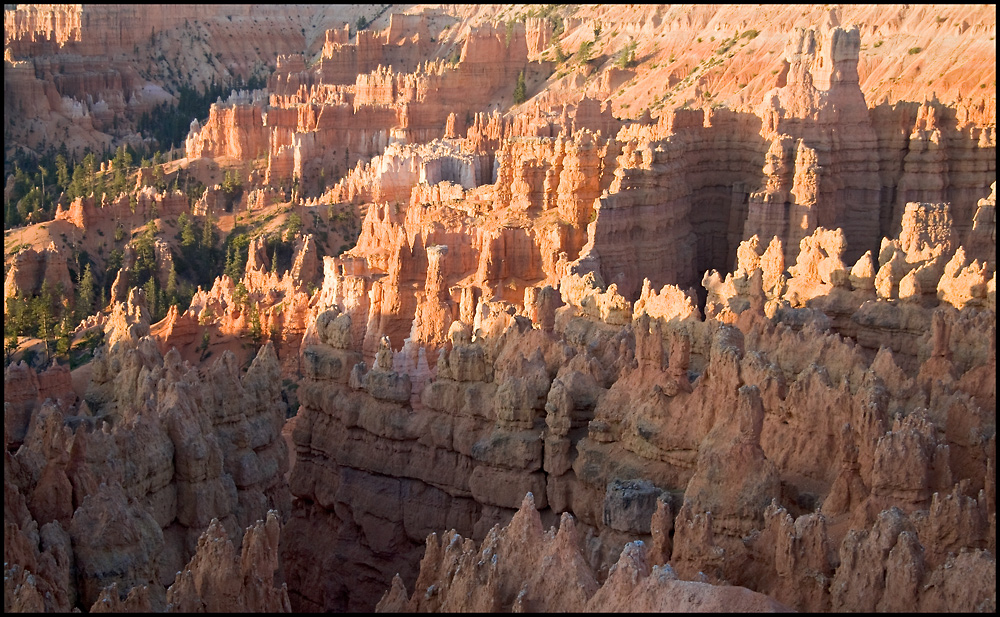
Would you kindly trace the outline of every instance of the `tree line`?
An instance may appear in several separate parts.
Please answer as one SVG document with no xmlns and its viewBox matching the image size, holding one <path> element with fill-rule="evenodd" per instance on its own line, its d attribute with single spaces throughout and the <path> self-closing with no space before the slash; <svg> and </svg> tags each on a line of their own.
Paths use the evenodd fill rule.
<svg viewBox="0 0 1000 617">
<path fill-rule="evenodd" d="M 188 133 L 193 117 L 203 121 L 207 118 L 211 104 L 234 89 L 256 89 L 264 86 L 267 78 L 255 74 L 245 81 L 240 77 L 227 84 L 212 84 L 203 92 L 185 85 L 180 86 L 176 104 L 164 102 L 139 116 L 136 131 L 153 140 L 147 148 L 123 145 L 114 150 L 106 149 L 100 153 L 85 151 L 78 161 L 72 159 L 64 143 L 57 150 L 53 145 L 40 155 L 15 148 L 4 155 L 5 187 L 13 180 L 12 192 L 5 193 L 4 214 L 4 229 L 52 220 L 58 203 L 65 205 L 77 197 L 94 197 L 99 203 L 105 195 L 115 198 L 127 189 L 126 180 L 135 169 L 132 163 L 139 160 L 138 167 L 153 167 L 159 178 L 155 178 L 154 185 L 161 190 L 168 188 L 162 177 L 163 152 L 182 145 Z M 103 164 L 113 163 L 113 172 L 109 175 L 98 172 Z"/>
</svg>

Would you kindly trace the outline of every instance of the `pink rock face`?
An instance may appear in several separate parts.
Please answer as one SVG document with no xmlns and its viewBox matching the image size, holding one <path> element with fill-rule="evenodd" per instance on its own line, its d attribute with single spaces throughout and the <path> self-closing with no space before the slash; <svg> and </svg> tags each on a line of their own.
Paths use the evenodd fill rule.
<svg viewBox="0 0 1000 617">
<path fill-rule="evenodd" d="M 121 487 L 103 484 L 96 493 L 87 497 L 73 516 L 69 531 L 74 544 L 74 556 L 81 583 L 79 591 L 83 605 L 91 605 L 98 600 L 101 590 L 115 582 L 122 589 L 131 589 L 137 585 L 154 585 L 158 577 L 155 560 L 163 547 L 163 535 L 155 520 L 137 502 L 128 500 Z"/>
<path fill-rule="evenodd" d="M 507 578 L 478 557 L 455 576 L 460 550 L 476 554 L 469 541 L 431 542 L 424 563 L 442 563 L 416 573 L 416 520 L 439 520 L 462 536 L 490 542 L 487 528 L 513 514 L 517 491 L 531 491 L 543 517 L 571 511 L 588 538 L 584 561 L 600 582 L 629 537 L 652 542 L 654 564 L 669 563 L 685 590 L 709 583 L 745 586 L 789 607 L 809 609 L 927 606 L 939 601 L 934 593 L 884 594 L 867 582 L 891 570 L 923 582 L 943 577 L 941 554 L 967 550 L 963 568 L 989 578 L 989 540 L 991 457 L 988 439 L 961 437 L 972 425 L 990 430 L 991 387 L 980 390 L 980 372 L 995 363 L 993 347 L 972 341 L 964 331 L 993 331 L 992 313 L 960 311 L 925 293 L 919 303 L 880 302 L 872 292 L 873 265 L 861 259 L 852 269 L 843 260 L 843 231 L 819 229 L 802 240 L 793 266 L 784 273 L 782 242 L 747 241 L 738 247 L 738 269 L 723 280 L 708 276 L 712 313 L 703 318 L 689 293 L 668 285 L 656 293 L 647 279 L 634 306 L 594 274 L 567 274 L 559 284 L 565 305 L 554 312 L 551 330 L 533 328 L 505 301 L 480 301 L 474 313 L 475 330 L 457 321 L 418 400 L 393 389 L 417 374 L 412 341 L 394 364 L 383 338 L 372 370 L 360 363 L 346 376 L 348 320 L 308 352 L 326 367 L 305 382 L 296 433 L 297 464 L 290 481 L 302 504 L 290 524 L 291 537 L 316 533 L 326 519 L 337 534 L 322 550 L 292 539 L 282 553 L 290 568 L 294 607 L 365 607 L 376 582 L 348 588 L 351 568 L 338 563 L 378 563 L 386 595 L 381 608 L 499 610 L 540 607 L 517 577 L 516 593 L 504 591 Z M 902 273 L 942 259 L 962 259 L 961 252 L 929 237 L 950 237 L 947 220 L 928 207 L 909 218 L 904 239 L 884 240 L 885 255 L 898 254 Z M 890 566 L 866 556 L 843 560 L 863 532 L 889 511 L 914 521 Z M 386 546 L 410 555 L 411 568 L 390 584 L 398 569 L 356 546 Z M 441 290 L 440 277 L 452 255 L 429 249 L 424 289 Z M 606 591 L 586 601 L 602 607 L 637 607 L 630 591 Z M 332 571 L 337 590 L 321 597 L 313 591 L 324 583 L 304 566 L 319 559 Z M 967 534 L 945 538 L 946 516 L 956 517 Z M 372 523 L 377 502 L 393 512 L 387 523 Z M 945 404 L 941 412 L 920 412 L 929 396 Z M 672 592 L 652 592 L 659 608 L 674 602 Z M 540 306 L 541 292 L 525 295 L 525 308 Z M 921 549 L 925 566 L 907 565 Z M 397 491 L 422 497 L 396 502 Z M 372 225 L 393 225 L 391 212 Z M 410 600 L 407 579 L 419 581 Z M 915 379 L 898 367 L 913 366 Z M 971 406 L 954 402 L 976 396 Z"/>
<path fill-rule="evenodd" d="M 264 129 L 260 106 L 238 103 L 227 107 L 213 105 L 205 125 L 195 138 L 189 138 L 186 145 L 187 158 L 194 159 L 202 157 L 229 157 L 241 160 L 252 160 L 267 152 L 267 134 Z"/>
<path fill-rule="evenodd" d="M 283 584 L 280 588 L 273 587 L 273 579 L 278 566 L 277 554 L 280 525 L 276 511 L 268 512 L 266 521 L 259 521 L 245 532 L 241 553 L 237 553 L 222 524 L 215 518 L 199 539 L 195 554 L 167 592 L 167 611 L 172 612 L 217 612 L 238 610 L 242 612 L 290 612 L 287 590 Z"/>
<path fill-rule="evenodd" d="M 627 544 L 603 584 L 599 584 L 581 549 L 582 543 L 572 516 L 564 513 L 557 527 L 544 531 L 532 495 L 528 493 L 508 526 L 492 528 L 480 547 L 452 531 L 439 541 L 437 534 L 429 535 L 415 590 L 408 601 L 401 578 L 394 577 L 392 586 L 376 607 L 376 612 L 522 612 L 550 612 L 561 611 L 588 612 L 615 612 L 627 610 L 646 612 L 712 612 L 720 610 L 759 612 L 785 612 L 791 610 L 766 596 L 740 587 L 717 587 L 704 583 L 680 580 L 669 566 L 650 568 L 643 542 Z"/>
<path fill-rule="evenodd" d="M 131 333 L 98 355 L 84 402 L 56 399 L 54 388 L 62 382 L 55 367 L 31 380 L 51 397 L 31 414 L 22 449 L 9 462 L 5 486 L 14 511 L 10 512 L 11 534 L 28 533 L 27 545 L 4 552 L 9 564 L 30 572 L 34 582 L 13 594 L 23 606 L 31 606 L 33 589 L 46 596 L 45 608 L 75 604 L 109 610 L 148 607 L 163 610 L 165 588 L 195 550 L 196 536 L 214 520 L 236 533 L 266 515 L 268 508 L 288 509 L 286 444 L 279 434 L 285 413 L 280 398 L 280 369 L 272 347 L 266 345 L 243 377 L 226 352 L 202 377 L 173 350 L 161 357 L 154 340 Z M 275 573 L 279 522 L 272 516 L 265 527 L 244 538 L 244 566 L 233 575 L 251 590 L 240 594 L 248 609 L 275 610 L 287 608 L 287 598 L 260 583 Z M 132 298 L 111 321 L 113 332 L 129 330 L 145 323 Z M 65 551 L 54 541 L 67 531 Z M 39 545 L 37 528 L 50 530 Z M 210 589 L 198 601 L 209 604 Z M 71 565 L 77 574 L 70 585 Z"/>
<path fill-rule="evenodd" d="M 119 123 L 174 99 L 153 82 L 185 74 L 192 86 L 270 72 L 265 91 L 235 91 L 190 125 L 183 160 L 166 163 L 181 181 L 234 170 L 246 188 L 232 216 L 218 216 L 222 232 L 252 226 L 245 272 L 221 276 L 155 325 L 143 290 L 131 288 L 136 253 L 127 243 L 108 311 L 85 322 L 104 328 L 106 344 L 85 369 L 8 367 L 5 373 L 5 610 L 359 611 L 995 611 L 996 446 L 995 245 L 995 13 L 980 7 L 586 7 L 545 9 L 546 17 L 519 17 L 503 6 L 422 7 L 397 15 L 374 7 L 19 7 L 5 11 L 5 111 L 14 145 L 44 153 L 64 133 L 69 152 L 112 148 L 124 133 Z M 96 256 L 105 236 L 184 213 L 217 216 L 232 204 L 220 184 L 193 200 L 181 191 L 158 192 L 148 169 L 139 171 L 133 195 L 62 202 L 53 221 L 11 234 L 32 247 L 10 256 L 4 296 L 38 293 L 43 281 L 61 281 L 72 298 L 69 258 L 50 239 Z M 288 272 L 279 276 L 266 246 L 286 210 L 302 219 Z M 154 247 L 160 287 L 174 267 L 168 232 Z M 326 234 L 351 247 L 355 214 L 362 224 L 354 248 L 329 256 Z"/>
<path fill-rule="evenodd" d="M 265 114 L 261 112 L 265 101 L 251 101 L 242 93 L 213 109 L 204 126 L 195 122 L 186 143 L 187 158 L 220 157 L 246 162 L 268 155 L 267 181 L 277 182 L 290 177 L 310 179 L 321 173 L 339 175 L 378 154 L 389 144 L 391 136 L 422 144 L 439 137 L 451 113 L 465 118 L 490 104 L 495 96 L 508 96 L 517 75 L 526 69 L 528 52 L 524 24 L 516 24 L 508 38 L 504 25 L 488 24 L 474 28 L 465 40 L 457 66 L 441 61 L 413 63 L 428 51 L 427 21 L 423 17 L 392 15 L 389 28 L 382 34 L 362 30 L 355 43 L 342 42 L 342 30 L 328 31 L 321 61 L 309 70 L 286 60 L 268 84 L 275 93 Z M 402 37 L 411 45 L 403 45 L 392 37 Z M 322 99 L 321 115 L 313 106 Z M 400 56 L 401 47 L 409 53 Z"/>
<path fill-rule="evenodd" d="M 54 245 L 40 252 L 28 248 L 18 252 L 5 276 L 4 291 L 4 313 L 7 313 L 6 299 L 11 298 L 20 293 L 22 297 L 29 297 L 39 293 L 45 282 L 54 293 L 61 288 L 63 295 L 73 288 L 66 257 L 59 252 Z"/>
<path fill-rule="evenodd" d="M 4 440 L 5 446 L 13 446 L 22 443 L 33 412 L 39 404 L 38 396 L 39 386 L 37 373 L 24 362 L 16 363 L 5 368 L 4 391 L 5 410 L 4 415 Z"/>
</svg>

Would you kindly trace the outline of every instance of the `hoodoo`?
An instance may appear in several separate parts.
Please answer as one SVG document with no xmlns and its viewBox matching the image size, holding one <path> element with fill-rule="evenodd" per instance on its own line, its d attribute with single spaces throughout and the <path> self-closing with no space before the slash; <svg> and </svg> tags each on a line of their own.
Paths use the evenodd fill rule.
<svg viewBox="0 0 1000 617">
<path fill-rule="evenodd" d="M 490 612 L 607 611 L 996 611 L 996 11 L 980 6 L 434 5 L 259 6 L 6 5 L 5 9 L 4 370 L 4 611 Z"/>
</svg>

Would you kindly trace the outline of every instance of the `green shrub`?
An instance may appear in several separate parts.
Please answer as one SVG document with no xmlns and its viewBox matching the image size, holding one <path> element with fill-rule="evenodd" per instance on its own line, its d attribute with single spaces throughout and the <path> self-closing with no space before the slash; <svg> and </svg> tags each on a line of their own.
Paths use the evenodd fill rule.
<svg viewBox="0 0 1000 617">
<path fill-rule="evenodd" d="M 524 77 L 524 72 L 523 70 L 519 73 L 513 95 L 514 104 L 521 104 L 527 99 L 526 92 L 526 87 Z"/>
<path fill-rule="evenodd" d="M 922 49 L 921 47 L 913 47 L 908 50 L 908 54 L 910 55 L 914 55 L 919 53 L 923 50 Z"/>
<path fill-rule="evenodd" d="M 565 62 L 569 57 L 562 49 L 560 44 L 556 43 L 554 52 L 555 56 L 555 61 L 560 64 Z"/>
<path fill-rule="evenodd" d="M 616 66 L 623 69 L 636 65 L 635 52 L 638 43 L 634 40 L 630 40 L 630 42 L 623 47 L 616 62 Z"/>
</svg>

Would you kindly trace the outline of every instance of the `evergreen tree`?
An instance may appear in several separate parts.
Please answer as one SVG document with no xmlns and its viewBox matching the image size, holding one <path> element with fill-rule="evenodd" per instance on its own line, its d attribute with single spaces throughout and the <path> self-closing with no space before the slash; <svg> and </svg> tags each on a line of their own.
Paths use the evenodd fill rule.
<svg viewBox="0 0 1000 617">
<path fill-rule="evenodd" d="M 165 301 L 168 307 L 177 304 L 179 299 L 179 291 L 176 270 L 172 263 L 170 270 L 165 291 Z"/>
<path fill-rule="evenodd" d="M 56 158 L 56 181 L 57 185 L 61 191 L 65 191 L 70 184 L 71 178 L 66 159 L 62 154 L 58 154 Z"/>
<path fill-rule="evenodd" d="M 156 317 L 158 313 L 158 302 L 157 287 L 155 277 L 150 277 L 142 287 L 145 293 L 150 311 L 150 318 L 152 322 L 157 321 Z"/>
<path fill-rule="evenodd" d="M 255 344 L 259 344 L 262 339 L 263 331 L 259 311 L 255 304 L 251 306 L 250 312 L 251 332 L 251 337 Z"/>
<path fill-rule="evenodd" d="M 227 240 L 228 247 L 226 254 L 226 263 L 224 272 L 228 275 L 235 281 L 240 280 L 243 276 L 248 258 L 250 239 L 245 233 L 231 235 Z"/>
<path fill-rule="evenodd" d="M 4 219 L 5 229 L 13 228 L 20 225 L 23 221 L 17 206 L 13 200 L 7 200 L 5 203 Z"/>
<path fill-rule="evenodd" d="M 87 196 L 93 193 L 96 182 L 96 172 L 97 168 L 94 153 L 88 153 L 81 162 L 83 169 L 84 183 L 82 195 Z"/>
<path fill-rule="evenodd" d="M 202 231 L 201 244 L 206 249 L 210 249 L 214 247 L 215 243 L 215 236 L 213 226 L 213 221 L 210 213 L 208 214 L 205 219 Z"/>
<path fill-rule="evenodd" d="M 63 319 L 58 323 L 55 333 L 56 341 L 55 350 L 58 355 L 65 356 L 69 353 L 72 343 L 72 337 L 73 325 L 70 311 L 65 307 Z"/>
<path fill-rule="evenodd" d="M 158 311 L 153 316 L 153 321 L 154 323 L 158 322 L 164 318 L 168 312 L 169 306 L 166 293 L 162 287 L 159 287 L 157 293 L 157 303 Z"/>
<path fill-rule="evenodd" d="M 518 76 L 513 96 L 514 104 L 522 104 L 526 99 L 526 88 L 524 76 L 524 71 L 522 70 Z"/>
<path fill-rule="evenodd" d="M 15 337 L 25 335 L 29 327 L 29 307 L 22 293 L 19 289 L 14 296 L 8 297 L 6 302 L 7 310 L 4 321 L 4 327 L 5 335 Z"/>
<path fill-rule="evenodd" d="M 638 43 L 633 39 L 630 38 L 629 43 L 625 45 L 620 53 L 616 62 L 616 66 L 623 69 L 631 67 L 635 65 L 635 51 Z"/>
<path fill-rule="evenodd" d="M 54 291 L 48 281 L 44 281 L 42 287 L 40 295 L 32 299 L 31 305 L 34 321 L 37 327 L 37 336 L 46 342 L 44 364 L 47 365 L 49 360 L 49 349 L 48 342 L 55 336 L 54 327 L 57 322 L 53 307 L 55 295 Z"/>
<path fill-rule="evenodd" d="M 107 193 L 106 182 L 105 174 L 101 174 L 96 177 L 94 189 L 94 194 L 95 200 L 99 205 L 102 201 L 103 196 Z"/>
<path fill-rule="evenodd" d="M 45 197 L 45 180 L 48 174 L 47 168 L 42 165 L 39 169 L 39 173 L 41 188 L 41 209 L 45 209 L 46 202 Z"/>
<path fill-rule="evenodd" d="M 86 173 L 83 164 L 79 164 L 74 167 L 71 181 L 67 193 L 67 197 L 70 199 L 80 196 L 86 196 L 88 192 Z"/>
<path fill-rule="evenodd" d="M 84 273 L 77 287 L 77 298 L 76 309 L 78 321 L 84 319 L 88 316 L 93 313 L 93 306 L 96 294 L 96 281 L 92 271 L 91 265 L 88 263 L 85 268 Z"/>
<path fill-rule="evenodd" d="M 243 310 L 245 311 L 248 303 L 249 295 L 248 290 L 242 282 L 236 284 L 233 295 L 234 302 Z"/>
<path fill-rule="evenodd" d="M 155 239 L 156 228 L 154 223 L 150 221 L 143 232 L 134 242 L 136 258 L 134 269 L 134 282 L 136 285 L 145 283 L 146 279 L 154 275 L 156 270 Z"/>
<path fill-rule="evenodd" d="M 203 360 L 205 359 L 207 350 L 210 344 L 210 334 L 208 330 L 205 330 L 203 333 L 202 340 L 199 348 L 201 352 L 200 359 Z"/>
<path fill-rule="evenodd" d="M 287 232 L 286 235 L 286 240 L 291 241 L 299 232 L 303 225 L 301 218 L 297 213 L 293 212 L 289 214 L 286 223 Z"/>
<path fill-rule="evenodd" d="M 191 220 L 187 216 L 184 212 L 178 219 L 181 232 L 181 248 L 187 258 L 189 252 L 193 250 L 197 245 L 197 241 Z"/>
</svg>

